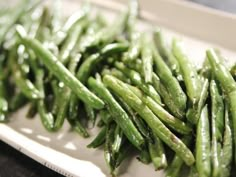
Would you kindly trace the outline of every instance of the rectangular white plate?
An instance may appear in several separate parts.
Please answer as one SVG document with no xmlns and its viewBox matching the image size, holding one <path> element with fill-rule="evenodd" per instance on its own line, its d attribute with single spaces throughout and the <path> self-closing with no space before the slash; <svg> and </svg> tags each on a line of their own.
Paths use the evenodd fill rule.
<svg viewBox="0 0 236 177">
<path fill-rule="evenodd" d="M 66 176 L 93 177 L 99 177 L 110 176 L 109 171 L 105 164 L 102 149 L 87 149 L 86 146 L 94 137 L 97 131 L 96 129 L 90 130 L 91 138 L 83 139 L 75 133 L 70 131 L 70 127 L 67 123 L 63 126 L 62 130 L 57 133 L 48 133 L 42 126 L 39 117 L 29 120 L 24 117 L 28 107 L 25 107 L 12 115 L 11 123 L 5 124 L 0 124 L 0 139 L 32 158 L 46 166 Z M 205 54 L 205 50 L 210 47 L 216 47 L 221 49 L 223 55 L 228 59 L 229 63 L 236 62 L 236 53 L 231 50 L 236 50 L 236 40 L 234 40 L 236 28 L 236 16 L 221 12 L 183 1 L 171 0 L 140 0 L 142 11 L 142 17 L 156 25 L 160 26 L 166 29 L 168 37 L 175 36 L 182 38 L 185 41 L 188 54 L 195 64 L 199 64 L 203 61 Z M 121 177 L 141 177 L 145 176 L 152 177 L 164 177 L 163 172 L 156 172 L 151 165 L 144 165 L 139 162 L 133 157 L 125 161 L 120 168 L 118 175 Z M 107 0 L 91 0 L 102 9 L 107 18 L 111 18 L 117 10 L 124 8 L 125 1 L 119 0 L 115 1 Z M 72 0 L 70 1 L 63 1 L 63 9 L 66 13 L 76 11 L 79 6 L 78 2 Z M 139 25 L 142 30 L 148 30 L 150 27 L 146 22 Z"/>
</svg>

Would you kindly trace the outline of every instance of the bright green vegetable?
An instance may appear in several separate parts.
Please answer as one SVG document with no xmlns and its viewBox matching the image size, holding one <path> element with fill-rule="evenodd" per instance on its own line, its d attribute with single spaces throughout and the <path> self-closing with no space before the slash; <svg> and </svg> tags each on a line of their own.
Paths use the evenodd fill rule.
<svg viewBox="0 0 236 177">
<path fill-rule="evenodd" d="M 44 48 L 43 47 L 41 43 L 35 39 L 32 39 L 25 36 L 23 27 L 19 26 L 17 28 L 18 33 L 20 36 L 21 41 L 25 46 L 30 48 L 35 52 L 37 56 L 39 56 L 41 60 L 51 72 L 57 76 L 63 82 L 82 100 L 86 103 L 91 105 L 93 107 L 99 109 L 103 108 L 104 104 L 102 100 L 101 100 L 91 92 L 65 68 L 61 62 L 49 51 Z"/>
<path fill-rule="evenodd" d="M 142 102 L 148 106 L 150 110 L 152 110 L 155 115 L 165 124 L 170 127 L 177 132 L 183 134 L 189 134 L 191 131 L 191 127 L 190 127 L 183 122 L 173 116 L 168 112 L 160 105 L 156 103 L 153 99 L 148 96 L 144 94 L 137 88 L 131 86 L 127 84 L 127 85 L 132 92 L 142 100 Z"/>
<path fill-rule="evenodd" d="M 149 44 L 153 42 L 148 38 L 147 34 L 143 34 L 142 37 L 142 48 L 141 52 L 142 56 L 142 71 L 145 83 L 152 83 L 152 79 L 153 65 L 153 60 L 152 49 Z"/>
<path fill-rule="evenodd" d="M 193 154 L 191 152 L 182 141 L 178 138 L 160 121 L 152 112 L 128 87 L 121 81 L 117 79 L 112 76 L 106 75 L 103 79 L 104 83 L 127 102 L 127 104 L 131 107 L 145 120 L 148 125 L 152 130 L 156 136 L 157 136 L 164 142 L 173 150 L 184 160 L 187 165 L 192 165 L 195 161 Z"/>
<path fill-rule="evenodd" d="M 230 119 L 228 107 L 228 106 L 226 103 L 225 110 L 224 121 L 225 125 L 224 128 L 223 145 L 221 155 L 220 161 L 221 159 L 221 168 L 220 166 L 221 172 L 221 176 L 224 177 L 229 177 L 231 172 L 231 164 L 233 160 L 233 135 L 232 126 L 232 122 Z"/>
<path fill-rule="evenodd" d="M 187 94 L 193 104 L 195 104 L 199 101 L 200 97 L 200 93 L 199 91 L 201 87 L 199 77 L 195 68 L 192 64 L 188 58 L 188 57 L 184 52 L 183 47 L 181 42 L 177 40 L 174 40 L 173 43 L 173 52 L 179 64 L 180 68 L 180 70 L 182 74 L 187 91 Z"/>
<path fill-rule="evenodd" d="M 156 49 L 153 49 L 153 58 L 155 65 L 155 71 L 159 77 L 164 86 L 167 88 L 167 91 L 172 98 L 174 98 L 173 100 L 175 105 L 180 109 L 178 110 L 184 111 L 186 108 L 186 104 L 187 100 L 186 96 L 181 87 L 179 83 L 175 77 L 173 76 L 171 71 L 162 58 L 159 54 Z"/>
<path fill-rule="evenodd" d="M 123 63 L 117 62 L 116 61 L 115 66 L 131 79 L 131 82 L 136 85 L 148 95 L 154 99 L 157 103 L 161 104 L 161 100 L 159 95 L 153 87 L 154 86 L 148 85 L 150 84 L 145 84 L 145 83 L 139 73 L 133 70 L 127 68 Z"/>
<path fill-rule="evenodd" d="M 201 113 L 200 119 L 199 119 L 197 127 L 196 148 L 196 166 L 200 177 L 211 177 L 211 171 L 212 173 L 211 166 L 211 151 L 210 130 L 209 123 L 208 110 L 207 105 L 205 105 Z"/>
<path fill-rule="evenodd" d="M 159 138 L 157 137 L 155 137 L 155 140 L 153 144 L 152 143 L 148 143 L 148 146 L 151 159 L 155 168 L 155 170 L 159 170 L 164 169 L 167 167 L 167 160 L 165 152 L 163 145 L 163 144 Z"/>
<path fill-rule="evenodd" d="M 109 108 L 108 110 L 109 110 L 112 116 L 116 122 L 122 129 L 124 133 L 129 140 L 133 145 L 139 149 L 142 149 L 143 143 L 144 145 L 144 140 L 141 135 L 136 128 L 125 111 L 123 109 L 117 102 L 106 87 L 105 87 L 103 83 L 91 77 L 88 81 L 89 86 L 103 99 Z"/>
<path fill-rule="evenodd" d="M 236 104 L 236 83 L 230 73 L 224 65 L 213 49 L 209 49 L 211 50 L 207 50 L 207 56 L 212 69 L 215 77 L 220 83 L 223 90 L 227 96 L 227 99 L 229 103 L 229 108 L 230 114 L 232 118 L 233 122 L 233 131 L 235 135 L 236 133 L 236 108 L 235 110 Z M 234 143 L 236 144 L 236 136 L 234 136 Z M 236 152 L 235 155 L 234 153 L 236 161 Z M 236 146 L 234 147 L 236 151 Z"/>
<path fill-rule="evenodd" d="M 219 88 L 214 80 L 212 80 L 210 85 L 211 101 L 211 122 L 212 126 L 211 130 L 212 138 L 212 145 L 211 149 L 212 153 L 212 176 L 215 177 L 219 177 L 221 173 L 221 160 L 220 155 L 222 146 L 221 148 L 221 146 L 223 137 L 224 119 L 224 105 L 222 95 L 221 97 Z"/>
</svg>

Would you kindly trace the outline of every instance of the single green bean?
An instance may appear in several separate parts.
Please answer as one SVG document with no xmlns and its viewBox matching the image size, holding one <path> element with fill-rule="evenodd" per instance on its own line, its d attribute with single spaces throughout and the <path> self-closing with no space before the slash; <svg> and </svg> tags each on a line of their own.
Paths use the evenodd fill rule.
<svg viewBox="0 0 236 177">
<path fill-rule="evenodd" d="M 211 120 L 212 126 L 211 130 L 212 138 L 212 147 L 211 145 L 212 151 L 212 176 L 215 177 L 219 177 L 221 172 L 221 161 L 220 157 L 222 140 L 223 139 L 224 119 L 224 105 L 222 95 L 221 97 L 219 88 L 214 80 L 211 80 L 210 86 L 211 102 Z"/>
<path fill-rule="evenodd" d="M 210 177 L 211 175 L 211 155 L 210 142 L 211 144 L 210 137 L 210 129 L 209 124 L 208 109 L 206 104 L 202 110 L 200 118 L 197 125 L 196 150 L 196 165 L 199 175 L 199 176 Z"/>
<path fill-rule="evenodd" d="M 233 159 L 233 136 L 232 125 L 232 121 L 230 120 L 228 106 L 226 103 L 225 107 L 225 111 L 224 120 L 225 124 L 224 131 L 223 140 L 221 156 L 221 176 L 224 177 L 229 177 L 231 172 L 231 166 Z"/>
<path fill-rule="evenodd" d="M 192 104 L 196 104 L 199 100 L 200 96 L 200 92 L 199 91 L 201 87 L 200 86 L 200 82 L 199 77 L 195 68 L 192 64 L 188 58 L 188 56 L 184 53 L 183 46 L 182 42 L 178 41 L 179 40 L 174 40 L 173 43 L 173 52 L 179 64 L 182 75 L 186 86 L 187 94 L 189 97 L 192 103 Z"/>
<path fill-rule="evenodd" d="M 152 79 L 153 65 L 153 58 L 152 49 L 149 44 L 153 42 L 149 39 L 147 34 L 143 34 L 142 37 L 142 48 L 141 52 L 142 56 L 141 59 L 142 57 L 142 71 L 145 83 L 152 83 Z"/>
<path fill-rule="evenodd" d="M 105 75 L 103 79 L 104 83 L 127 102 L 127 104 L 135 110 L 146 122 L 155 134 L 173 150 L 184 160 L 187 165 L 192 165 L 195 161 L 193 154 L 191 152 L 182 141 L 178 138 L 161 122 L 145 104 L 127 87 L 126 84 L 112 76 L 106 75 Z"/>
<path fill-rule="evenodd" d="M 115 164 L 114 158 L 112 152 L 112 144 L 114 137 L 114 128 L 113 124 L 109 124 L 106 128 L 105 147 L 104 145 L 104 155 L 106 163 L 110 170 L 111 175 L 114 176 Z"/>
<path fill-rule="evenodd" d="M 124 137 L 122 129 L 117 125 L 116 126 L 114 133 L 114 141 L 112 145 L 112 151 L 114 155 L 117 155 L 119 152 L 122 144 L 124 140 Z"/>
<path fill-rule="evenodd" d="M 41 121 L 44 127 L 49 131 L 53 131 L 54 125 L 54 119 L 53 115 L 49 112 L 47 112 L 46 107 L 44 101 L 45 96 L 44 89 L 43 79 L 44 75 L 44 71 L 40 69 L 37 70 L 36 79 L 36 85 L 38 89 L 41 93 L 42 97 L 41 99 L 37 100 L 37 109 L 41 119 Z"/>
<path fill-rule="evenodd" d="M 135 27 L 136 22 L 139 14 L 139 4 L 137 0 L 130 0 L 128 12 L 127 27 L 128 34 L 129 38 L 133 38 L 131 37 L 136 28 Z"/>
<path fill-rule="evenodd" d="M 86 146 L 89 148 L 96 148 L 102 145 L 103 144 L 104 144 L 106 137 L 106 129 L 108 128 L 104 127 L 103 127 L 93 141 L 88 145 Z"/>
<path fill-rule="evenodd" d="M 157 47 L 160 54 L 165 60 L 167 64 L 172 71 L 173 75 L 179 80 L 182 80 L 182 76 L 180 72 L 180 68 L 178 62 L 175 57 L 171 50 L 172 49 L 168 46 L 167 41 L 164 34 L 163 35 L 163 31 L 157 28 L 155 30 L 153 35 L 155 44 Z"/>
</svg>

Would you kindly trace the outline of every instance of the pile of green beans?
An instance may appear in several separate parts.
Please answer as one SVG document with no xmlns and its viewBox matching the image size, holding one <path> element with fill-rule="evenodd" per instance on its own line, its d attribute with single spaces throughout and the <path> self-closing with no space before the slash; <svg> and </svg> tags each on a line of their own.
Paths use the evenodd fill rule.
<svg viewBox="0 0 236 177">
<path fill-rule="evenodd" d="M 17 6 L 0 10 L 0 24 L 5 24 L 0 30 L 0 122 L 8 123 L 11 119 L 11 114 L 27 105 L 28 110 L 26 117 L 30 119 L 40 117 L 42 124 L 47 131 L 53 132 L 60 131 L 66 120 L 73 130 L 85 138 L 90 136 L 90 129 L 97 125 L 99 131 L 93 141 L 86 146 L 90 148 L 103 148 L 105 160 L 113 176 L 119 175 L 119 167 L 130 154 L 135 154 L 138 160 L 144 164 L 152 163 L 155 170 L 164 170 L 166 177 L 198 176 L 203 177 L 235 177 L 236 157 L 236 98 L 235 65 L 229 68 L 225 66 L 224 57 L 220 56 L 219 52 L 212 49 L 207 50 L 205 62 L 200 69 L 196 69 L 184 48 L 183 42 L 173 38 L 171 46 L 165 36 L 165 33 L 158 28 L 153 29 L 152 32 L 142 32 L 137 30 L 137 24 L 139 16 L 139 5 L 136 0 L 132 0 L 124 11 L 110 25 L 98 11 L 96 15 L 90 15 L 94 8 L 88 3 L 83 3 L 79 10 L 67 18 L 61 17 L 60 0 L 54 2 L 53 12 L 38 1 L 28 0 L 21 0 Z"/>
</svg>

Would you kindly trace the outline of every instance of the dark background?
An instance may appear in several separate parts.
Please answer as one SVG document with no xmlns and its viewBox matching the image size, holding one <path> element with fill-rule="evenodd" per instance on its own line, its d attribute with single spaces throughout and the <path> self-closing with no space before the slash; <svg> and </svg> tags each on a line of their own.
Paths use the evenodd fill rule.
<svg viewBox="0 0 236 177">
<path fill-rule="evenodd" d="M 0 141 L 0 177 L 60 177 L 61 175 L 43 166 L 37 162 L 26 156 L 20 153 L 8 145 L 3 142 Z M 189 0 L 191 1 L 202 4 L 207 6 L 226 11 L 234 13 L 236 13 L 236 1 L 234 0 Z"/>
</svg>

